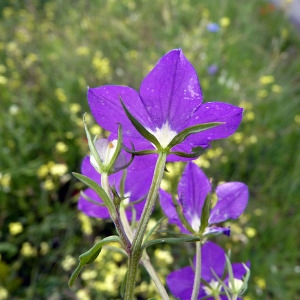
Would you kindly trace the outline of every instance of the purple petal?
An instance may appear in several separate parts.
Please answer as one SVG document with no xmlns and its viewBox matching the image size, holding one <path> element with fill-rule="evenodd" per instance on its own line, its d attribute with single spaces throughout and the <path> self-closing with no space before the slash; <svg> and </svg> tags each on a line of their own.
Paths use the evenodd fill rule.
<svg viewBox="0 0 300 300">
<path fill-rule="evenodd" d="M 181 203 L 185 217 L 193 229 L 197 231 L 199 229 L 203 205 L 205 201 L 207 195 L 211 189 L 211 185 L 209 181 L 204 173 L 195 163 L 189 162 L 186 167 L 178 185 L 178 194 L 179 202 Z"/>
<path fill-rule="evenodd" d="M 172 196 L 168 193 L 161 189 L 159 191 L 159 198 L 161 207 L 164 213 L 169 220 L 169 223 L 177 225 L 183 233 L 189 233 L 182 224 L 179 218 L 172 200 Z M 176 201 L 178 201 L 177 198 Z"/>
<path fill-rule="evenodd" d="M 242 214 L 246 207 L 248 202 L 248 187 L 244 183 L 238 182 L 228 182 L 230 183 L 225 183 L 217 187 L 216 192 L 218 198 L 218 202 L 212 210 L 209 220 L 209 224 L 219 223 L 225 221 L 229 219 L 236 219 Z"/>
<path fill-rule="evenodd" d="M 198 124 L 202 124 L 212 122 L 224 122 L 225 124 L 217 126 L 211 129 L 206 130 L 199 133 L 190 135 L 183 143 L 188 144 L 192 147 L 200 146 L 203 147 L 208 144 L 213 140 L 225 138 L 233 134 L 237 129 L 241 121 L 243 109 L 233 105 L 220 102 L 210 102 L 202 104 L 190 120 L 188 126 L 192 126 Z"/>
<path fill-rule="evenodd" d="M 188 121 L 191 116 L 201 103 L 203 98 L 198 78 L 194 68 L 184 55 L 180 48 L 169 52 L 162 57 L 151 72 L 146 76 L 141 85 L 140 94 L 143 102 L 152 120 L 151 130 L 155 130 L 155 128 L 162 128 L 164 124 L 168 123 L 173 131 L 179 132 L 184 128 L 184 124 Z"/>
<path fill-rule="evenodd" d="M 214 226 L 210 226 L 205 229 L 204 235 L 219 234 L 223 234 L 229 236 L 230 236 L 230 228 L 228 227 L 220 227 Z"/>
<path fill-rule="evenodd" d="M 183 268 L 175 271 L 169 274 L 166 279 L 167 284 L 169 288 L 173 295 L 179 299 L 184 300 L 190 300 L 191 298 L 193 286 L 194 276 L 194 272 L 191 267 L 185 267 Z"/>
<path fill-rule="evenodd" d="M 234 263 L 233 265 L 232 263 L 233 275 L 234 273 L 234 278 L 242 280 L 244 275 L 246 275 L 247 271 L 243 265 L 242 263 Z M 250 268 L 250 263 L 248 260 L 248 262 L 244 264 L 249 268 Z"/>
<path fill-rule="evenodd" d="M 122 124 L 124 137 L 127 137 L 140 139 L 144 139 L 137 131 L 131 123 L 124 111 L 120 102 L 120 98 L 124 102 L 130 113 L 148 128 L 152 123 L 151 119 L 148 114 L 137 92 L 131 88 L 123 86 L 102 86 L 104 87 L 93 88 L 89 88 L 88 93 L 88 101 L 92 114 L 99 125 L 106 130 L 116 133 L 118 132 L 118 124 Z"/>
<path fill-rule="evenodd" d="M 202 270 L 202 278 L 205 280 L 209 282 L 210 280 L 215 279 L 215 277 L 212 272 L 211 269 L 213 269 L 216 274 L 220 277 L 222 277 L 226 263 L 225 254 L 224 250 L 221 247 L 214 243 L 207 241 L 202 247 L 201 258 L 202 256 L 202 267 L 201 272 Z"/>
<path fill-rule="evenodd" d="M 88 200 L 82 195 L 80 197 L 78 203 L 78 209 L 88 216 L 92 217 L 97 218 L 105 219 L 110 217 L 108 210 L 103 204 L 103 202 L 101 198 L 97 195 L 95 191 L 89 188 L 82 192 L 90 199 L 103 205 L 104 206 L 100 206 L 96 204 L 95 204 Z"/>
<path fill-rule="evenodd" d="M 127 176 L 126 176 L 124 193 L 129 196 L 130 202 L 134 202 L 144 197 L 145 198 L 147 194 L 151 184 L 154 169 L 154 165 L 142 170 L 137 171 L 127 170 Z M 82 211 L 89 216 L 99 218 L 110 218 L 107 208 L 104 206 L 99 206 L 86 199 L 82 196 L 80 196 L 78 204 L 78 208 Z M 88 156 L 83 159 L 81 170 L 82 174 L 90 178 L 99 184 L 100 184 L 100 174 L 97 173 L 90 163 L 89 157 Z M 122 172 L 118 172 L 109 176 L 109 182 L 111 186 L 115 186 L 118 192 L 120 191 L 120 184 L 122 176 Z M 93 200 L 100 203 L 103 203 L 102 199 L 91 189 L 87 189 L 83 192 Z M 145 199 L 144 200 L 134 205 L 136 212 L 136 216 L 138 220 L 141 215 L 145 201 Z M 126 210 L 127 215 L 129 220 L 131 220 L 132 214 L 132 207 L 129 206 Z"/>
</svg>

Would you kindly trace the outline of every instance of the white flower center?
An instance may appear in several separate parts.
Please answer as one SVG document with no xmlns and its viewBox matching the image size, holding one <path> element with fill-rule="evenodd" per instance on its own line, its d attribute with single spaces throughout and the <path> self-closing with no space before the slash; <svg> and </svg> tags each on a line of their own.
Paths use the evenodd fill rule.
<svg viewBox="0 0 300 300">
<path fill-rule="evenodd" d="M 177 134 L 177 132 L 173 131 L 170 127 L 167 121 L 165 124 L 163 124 L 162 128 L 156 128 L 154 132 L 153 130 L 147 128 L 147 130 L 151 133 L 156 137 L 160 144 L 163 148 L 167 147 L 168 145 Z"/>
<path fill-rule="evenodd" d="M 243 284 L 243 281 L 239 279 L 235 278 L 234 279 L 234 290 L 232 285 L 230 281 L 228 285 L 230 289 L 236 291 L 240 291 L 241 288 Z"/>
<path fill-rule="evenodd" d="M 205 291 L 206 295 L 213 295 L 214 293 L 214 291 L 219 291 L 217 292 L 221 291 L 221 287 L 218 281 L 217 281 L 213 279 L 209 282 L 209 287 L 207 286 L 203 286 L 203 290 Z"/>
<path fill-rule="evenodd" d="M 194 215 L 192 219 L 191 226 L 196 232 L 199 232 L 200 226 L 201 221 L 200 220 L 198 216 Z"/>
<path fill-rule="evenodd" d="M 103 138 L 104 139 L 98 139 L 95 143 L 95 147 L 99 155 L 102 162 L 105 166 L 109 165 L 110 162 L 117 148 L 117 140 L 109 141 L 108 140 Z M 90 158 L 90 162 L 92 166 L 98 170 L 99 170 L 99 166 L 98 166 L 95 158 L 91 153 Z M 124 160 L 122 156 L 117 159 L 117 160 L 116 164 L 123 161 Z"/>
</svg>

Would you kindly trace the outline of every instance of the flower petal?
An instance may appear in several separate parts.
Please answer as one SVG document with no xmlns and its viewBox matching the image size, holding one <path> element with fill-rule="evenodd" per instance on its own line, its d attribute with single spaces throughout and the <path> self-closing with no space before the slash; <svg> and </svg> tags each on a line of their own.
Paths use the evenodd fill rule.
<svg viewBox="0 0 300 300">
<path fill-rule="evenodd" d="M 152 120 L 152 124 L 149 128 L 155 131 L 155 128 L 162 128 L 165 124 L 169 124 L 172 130 L 178 132 L 185 127 L 184 125 L 202 102 L 202 94 L 196 71 L 180 49 L 176 49 L 169 52 L 162 57 L 151 72 L 146 76 L 141 85 L 140 94 L 143 102 Z"/>
<path fill-rule="evenodd" d="M 102 86 L 104 87 L 90 88 L 88 90 L 88 102 L 93 115 L 98 124 L 106 130 L 116 133 L 118 132 L 118 124 L 122 124 L 124 137 L 144 139 L 137 131 L 131 123 L 124 111 L 120 102 L 120 97 L 133 116 L 136 118 L 148 128 L 152 122 L 137 92 L 131 88 L 123 86 Z"/>
<path fill-rule="evenodd" d="M 243 212 L 247 205 L 248 201 L 248 187 L 244 183 L 238 182 L 230 182 L 228 183 L 224 183 L 217 187 L 216 192 L 218 198 L 218 202 L 212 210 L 209 220 L 209 224 L 219 223 L 225 221 L 229 219 L 237 219 Z"/>
<path fill-rule="evenodd" d="M 154 168 L 154 164 L 148 168 L 143 169 L 138 171 L 127 170 L 127 176 L 125 182 L 124 194 L 129 196 L 129 201 L 134 202 L 140 200 L 144 197 L 144 199 L 136 204 L 134 204 L 134 208 L 136 211 L 136 216 L 137 220 L 140 218 L 143 208 L 145 201 L 145 196 L 146 196 L 151 184 Z M 80 196 L 78 204 L 78 208 L 88 215 L 92 217 L 99 218 L 108 218 L 110 217 L 107 209 L 104 205 L 103 207 L 89 201 L 84 197 Z M 89 156 L 84 158 L 82 163 L 81 170 L 82 174 L 90 178 L 99 184 L 100 184 L 101 175 L 97 173 L 91 164 Z M 109 176 L 109 183 L 111 186 L 115 186 L 118 192 L 120 191 L 120 184 L 122 176 L 122 172 L 118 172 Z M 91 189 L 86 189 L 84 192 L 85 195 L 92 199 L 92 200 L 103 204 L 102 199 Z M 132 214 L 132 207 L 130 206 L 126 209 L 126 213 L 129 220 L 131 220 Z"/>
<path fill-rule="evenodd" d="M 224 250 L 219 246 L 217 244 L 207 241 L 202 247 L 201 253 L 202 261 L 202 265 L 201 274 L 202 278 L 208 282 L 212 279 L 216 279 L 211 270 L 212 268 L 216 274 L 221 278 L 223 274 L 225 267 L 226 262 Z"/>
<path fill-rule="evenodd" d="M 172 196 L 168 193 L 161 189 L 159 191 L 159 198 L 161 207 L 164 213 L 167 217 L 169 219 L 169 223 L 177 225 L 183 233 L 189 233 L 182 224 L 179 218 L 175 207 L 172 200 Z M 177 198 L 176 201 L 178 201 Z"/>
<path fill-rule="evenodd" d="M 173 295 L 179 299 L 184 300 L 190 300 L 191 298 L 193 286 L 194 276 L 194 272 L 191 267 L 188 266 L 181 269 L 175 271 L 169 274 L 166 279 L 167 284 L 169 288 Z"/>
<path fill-rule="evenodd" d="M 213 140 L 225 138 L 233 134 L 237 129 L 242 119 L 242 115 L 243 109 L 239 107 L 230 104 L 219 102 L 209 102 L 207 103 L 203 103 L 190 120 L 188 125 L 186 127 L 198 124 L 213 122 L 222 122 L 226 123 L 210 129 L 195 134 L 189 135 L 183 143 L 188 143 L 191 147 L 195 147 L 199 146 L 204 147 L 210 143 Z"/>
<path fill-rule="evenodd" d="M 178 185 L 178 194 L 179 202 L 181 203 L 185 217 L 193 229 L 197 231 L 199 230 L 202 211 L 203 204 L 207 195 L 211 190 L 211 186 L 210 182 L 204 173 L 195 163 L 189 162 L 186 167 Z"/>
</svg>

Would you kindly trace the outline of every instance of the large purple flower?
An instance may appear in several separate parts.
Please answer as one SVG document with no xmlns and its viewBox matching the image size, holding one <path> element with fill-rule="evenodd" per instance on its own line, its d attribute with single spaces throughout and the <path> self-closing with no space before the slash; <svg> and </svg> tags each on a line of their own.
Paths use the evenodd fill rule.
<svg viewBox="0 0 300 300">
<path fill-rule="evenodd" d="M 162 57 L 151 72 L 146 76 L 142 82 L 139 93 L 130 87 L 109 85 L 95 88 L 88 88 L 88 101 L 93 115 L 101 127 L 115 134 L 117 133 L 119 122 L 123 127 L 124 142 L 128 144 L 128 140 L 133 142 L 137 150 L 153 149 L 153 145 L 140 134 L 127 116 L 120 102 L 120 98 L 129 111 L 148 132 L 155 136 L 162 148 L 166 148 L 177 134 L 191 126 L 213 122 L 223 122 L 219 126 L 196 133 L 190 135 L 180 143 L 172 148 L 172 151 L 188 153 L 193 153 L 196 147 L 207 147 L 212 140 L 226 138 L 235 132 L 241 122 L 242 114 L 242 108 L 220 102 L 209 102 L 202 104 L 203 97 L 195 69 L 186 58 L 180 48 L 169 52 Z M 175 159 L 173 154 L 170 159 Z"/>
<path fill-rule="evenodd" d="M 211 242 L 207 242 L 202 246 L 201 257 L 201 278 L 205 280 L 210 286 L 209 288 L 201 283 L 198 299 L 207 296 L 209 300 L 216 299 L 213 297 L 209 297 L 209 295 L 213 295 L 214 291 L 218 292 L 222 292 L 223 290 L 212 271 L 213 270 L 219 278 L 222 278 L 225 270 L 226 262 L 225 252 L 221 247 Z M 191 298 L 195 273 L 191 266 L 186 266 L 169 274 L 166 280 L 169 288 L 174 296 L 181 300 L 190 300 Z M 243 277 L 247 272 L 242 263 L 236 263 L 232 264 L 235 289 L 241 286 Z M 226 276 L 224 281 L 227 286 L 231 287 L 228 276 Z M 228 299 L 226 295 L 220 295 L 221 299 Z M 247 267 L 249 267 L 250 263 L 246 263 Z M 195 264 L 195 258 L 194 260 L 194 266 Z"/>
<path fill-rule="evenodd" d="M 136 217 L 139 219 L 144 205 L 146 196 L 150 187 L 153 174 L 154 166 L 137 171 L 127 170 L 127 174 L 124 189 L 124 196 L 129 198 L 122 201 L 132 202 L 137 201 L 134 205 L 134 209 L 136 210 Z M 93 189 L 88 188 L 83 192 L 85 193 L 79 197 L 78 208 L 86 214 L 86 215 L 97 218 L 110 218 L 108 210 L 104 205 L 102 200 Z M 100 185 L 100 180 L 101 176 L 91 164 L 89 155 L 82 160 L 81 173 L 93 180 Z M 122 171 L 109 176 L 109 182 L 111 186 L 115 186 L 117 191 L 120 192 L 120 185 L 123 173 Z M 126 213 L 129 220 L 131 220 L 132 214 L 132 206 L 128 206 Z"/>
<path fill-rule="evenodd" d="M 174 199 L 179 205 L 186 220 L 191 229 L 196 232 L 199 232 L 201 224 L 202 209 L 206 198 L 211 191 L 211 183 L 204 173 L 196 164 L 189 162 L 186 167 L 178 185 L 178 199 Z M 238 182 L 230 182 L 219 185 L 216 189 L 216 193 L 218 200 L 215 206 L 211 209 L 208 224 L 211 225 L 223 222 L 229 219 L 237 219 L 242 213 L 246 207 L 248 200 L 248 188 L 244 183 Z M 162 208 L 170 223 L 177 225 L 183 233 L 188 233 L 189 231 L 180 220 L 170 194 L 160 189 L 160 203 Z M 226 234 L 230 233 L 228 228 L 221 228 L 214 226 L 210 226 L 205 229 L 204 234 L 208 234 L 222 232 Z"/>
</svg>

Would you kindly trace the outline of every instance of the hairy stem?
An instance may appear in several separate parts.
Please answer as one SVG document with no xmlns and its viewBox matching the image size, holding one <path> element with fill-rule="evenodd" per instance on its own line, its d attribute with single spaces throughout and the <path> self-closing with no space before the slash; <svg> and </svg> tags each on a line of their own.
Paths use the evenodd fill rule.
<svg viewBox="0 0 300 300">
<path fill-rule="evenodd" d="M 199 242 L 196 242 L 196 257 L 195 274 L 193 288 L 191 300 L 197 300 L 198 298 L 200 288 L 201 278 L 201 241 L 197 241 Z"/>
<path fill-rule="evenodd" d="M 132 244 L 131 252 L 129 256 L 128 265 L 128 269 L 126 286 L 125 291 L 125 300 L 132 300 L 133 298 L 135 284 L 137 272 L 140 260 L 142 256 L 142 248 L 141 250 L 143 240 L 147 226 L 158 196 L 158 192 L 161 182 L 163 175 L 166 162 L 167 153 L 161 152 L 158 157 L 151 185 L 140 221 L 135 235 Z"/>
</svg>

